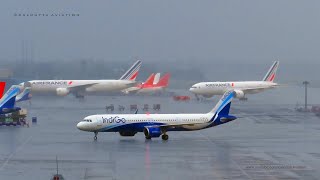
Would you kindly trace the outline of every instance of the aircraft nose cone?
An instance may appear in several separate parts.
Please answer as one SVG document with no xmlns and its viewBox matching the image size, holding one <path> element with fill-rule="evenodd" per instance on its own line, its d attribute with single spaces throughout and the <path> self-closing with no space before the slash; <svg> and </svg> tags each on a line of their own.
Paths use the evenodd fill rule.
<svg viewBox="0 0 320 180">
<path fill-rule="evenodd" d="M 196 93 L 196 88 L 192 87 L 188 90 L 191 91 L 189 92 Z"/>
<path fill-rule="evenodd" d="M 77 128 L 80 130 L 84 130 L 83 124 L 84 123 L 80 122 L 77 124 Z"/>
</svg>

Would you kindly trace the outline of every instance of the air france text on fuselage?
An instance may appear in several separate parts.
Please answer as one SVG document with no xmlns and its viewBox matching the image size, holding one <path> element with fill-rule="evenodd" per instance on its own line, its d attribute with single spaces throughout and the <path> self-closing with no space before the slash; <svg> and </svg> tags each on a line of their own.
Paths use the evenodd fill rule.
<svg viewBox="0 0 320 180">
<path fill-rule="evenodd" d="M 37 82 L 32 82 L 32 85 L 66 85 L 69 83 L 66 81 L 35 81 Z"/>
<path fill-rule="evenodd" d="M 208 87 L 230 87 L 233 85 L 230 83 L 211 83 L 209 84 L 205 84 L 207 88 Z"/>
</svg>

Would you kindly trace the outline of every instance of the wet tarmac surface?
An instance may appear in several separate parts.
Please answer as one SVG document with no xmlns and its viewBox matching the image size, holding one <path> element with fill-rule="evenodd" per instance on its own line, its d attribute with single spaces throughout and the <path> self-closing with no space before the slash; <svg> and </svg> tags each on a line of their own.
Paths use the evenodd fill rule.
<svg viewBox="0 0 320 180">
<path fill-rule="evenodd" d="M 265 104 L 254 101 L 243 102 L 233 101 L 231 113 L 240 118 L 227 124 L 199 131 L 187 132 L 168 132 L 169 139 L 166 143 L 159 138 L 145 140 L 144 135 L 140 133 L 133 137 L 122 137 L 117 133 L 99 133 L 97 142 L 93 140 L 93 133 L 79 131 L 76 127 L 77 122 L 89 114 L 105 113 L 104 106 L 114 104 L 117 110 L 118 105 L 124 105 L 128 108 L 129 104 L 138 104 L 141 110 L 146 102 L 150 106 L 157 103 L 161 104 L 161 113 L 194 113 L 207 112 L 214 106 L 216 102 L 174 102 L 171 98 L 147 97 L 92 97 L 88 98 L 83 102 L 72 97 L 58 98 L 48 97 L 34 98 L 31 106 L 26 103 L 21 105 L 29 110 L 29 120 L 33 116 L 38 117 L 38 123 L 28 127 L 0 127 L 0 179 L 18 180 L 23 179 L 50 179 L 56 170 L 55 156 L 59 156 L 59 172 L 67 179 L 77 180 L 82 179 L 90 180 L 107 179 L 142 179 L 151 180 L 162 179 L 255 179 L 259 180 L 290 179 L 320 179 L 320 118 L 311 113 L 298 113 L 294 111 L 294 104 L 289 105 L 284 103 Z M 129 113 L 126 108 L 125 113 Z"/>
</svg>

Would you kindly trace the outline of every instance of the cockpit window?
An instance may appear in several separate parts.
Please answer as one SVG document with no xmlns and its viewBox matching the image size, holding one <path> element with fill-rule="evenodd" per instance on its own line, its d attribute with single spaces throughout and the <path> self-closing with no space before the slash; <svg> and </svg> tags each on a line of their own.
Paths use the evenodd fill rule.
<svg viewBox="0 0 320 180">
<path fill-rule="evenodd" d="M 93 121 L 89 119 L 85 119 L 82 121 L 87 122 L 91 122 Z"/>
<path fill-rule="evenodd" d="M 197 88 L 197 86 L 193 86 L 190 88 L 195 89 Z"/>
</svg>

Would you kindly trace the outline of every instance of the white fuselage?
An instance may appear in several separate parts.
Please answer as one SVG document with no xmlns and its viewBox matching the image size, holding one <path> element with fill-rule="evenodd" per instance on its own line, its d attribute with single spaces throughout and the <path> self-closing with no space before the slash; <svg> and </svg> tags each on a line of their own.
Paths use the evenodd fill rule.
<svg viewBox="0 0 320 180">
<path fill-rule="evenodd" d="M 206 96 L 221 95 L 225 93 L 226 91 L 231 90 L 237 90 L 242 91 L 246 94 L 253 94 L 258 93 L 267 89 L 273 88 L 278 85 L 276 83 L 264 81 L 234 81 L 232 82 L 203 82 L 195 84 L 190 88 L 190 91 L 194 93 L 194 94 Z"/>
<path fill-rule="evenodd" d="M 181 129 L 177 128 L 175 130 L 196 130 L 203 129 L 209 127 L 210 123 L 209 122 L 211 118 L 210 114 L 111 114 L 113 115 L 107 114 L 103 114 L 99 115 L 92 115 L 87 117 L 82 121 L 77 124 L 77 128 L 84 131 L 97 132 L 108 132 L 129 131 L 142 132 L 146 126 L 163 125 L 177 125 L 182 124 Z"/>
<path fill-rule="evenodd" d="M 125 93 L 130 94 L 128 93 L 144 94 L 150 94 L 164 91 L 167 88 L 164 86 L 160 86 L 150 87 L 146 87 L 142 88 L 137 86 L 135 87 L 131 87 L 124 90 Z"/>
<path fill-rule="evenodd" d="M 59 88 L 72 88 L 76 91 L 78 87 L 78 90 L 83 90 L 88 93 L 93 92 L 108 92 L 119 91 L 125 89 L 134 85 L 135 83 L 134 81 L 126 80 L 31 80 L 33 81 L 29 81 L 31 89 L 31 93 L 55 93 L 58 87 Z"/>
<path fill-rule="evenodd" d="M 166 87 L 162 87 L 164 86 L 160 87 L 151 87 L 139 89 L 137 92 L 138 94 L 141 93 L 139 94 L 148 93 L 154 93 L 164 91 Z"/>
</svg>

